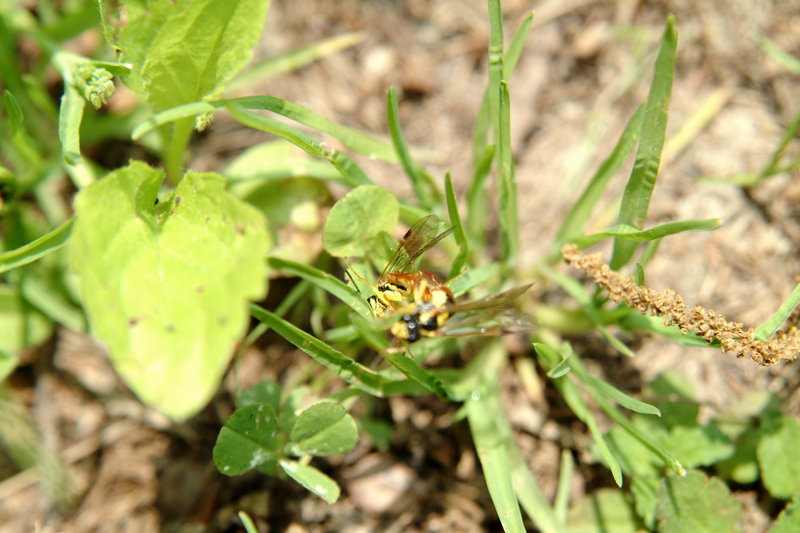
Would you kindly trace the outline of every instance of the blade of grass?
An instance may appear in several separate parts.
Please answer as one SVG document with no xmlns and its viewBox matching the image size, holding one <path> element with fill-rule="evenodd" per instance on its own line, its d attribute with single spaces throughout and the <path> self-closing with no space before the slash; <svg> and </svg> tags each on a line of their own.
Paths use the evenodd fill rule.
<svg viewBox="0 0 800 533">
<path fill-rule="evenodd" d="M 266 59 L 243 72 L 232 80 L 227 86 L 228 92 L 252 85 L 279 74 L 299 69 L 329 55 L 344 49 L 350 48 L 364 40 L 365 34 L 358 32 L 352 32 L 336 36 L 287 53 L 277 57 Z"/>
<path fill-rule="evenodd" d="M 442 400 L 452 399 L 450 394 L 444 382 L 433 374 L 422 368 L 404 354 L 387 352 L 383 355 L 392 365 L 412 380 L 418 383 L 433 393 Z"/>
<path fill-rule="evenodd" d="M 588 236 L 577 238 L 572 240 L 579 248 L 584 248 L 608 238 L 618 238 L 638 242 L 653 241 L 667 236 L 689 231 L 713 230 L 719 227 L 722 223 L 721 219 L 704 219 L 702 220 L 693 220 L 670 222 L 642 230 L 632 226 L 623 224 L 618 224 L 606 230 Z"/>
<path fill-rule="evenodd" d="M 499 181 L 499 223 L 501 243 L 501 251 L 506 269 L 511 271 L 519 251 L 519 232 L 517 194 L 514 165 L 510 139 L 510 99 L 507 85 L 503 80 L 500 84 L 499 111 L 500 115 L 498 143 Z"/>
<path fill-rule="evenodd" d="M 239 105 L 228 102 L 225 106 L 235 119 L 246 126 L 280 136 L 296 145 L 311 155 L 328 160 L 341 174 L 345 183 L 353 188 L 362 185 L 375 184 L 357 164 L 345 154 L 335 149 L 327 148 L 325 143 L 320 142 L 285 124 L 249 111 Z"/>
<path fill-rule="evenodd" d="M 762 33 L 758 32 L 755 37 L 756 41 L 760 48 L 774 60 L 780 64 L 786 69 L 797 76 L 800 76 L 800 61 L 792 55 L 788 53 L 781 48 L 772 40 Z"/>
<path fill-rule="evenodd" d="M 569 497 L 572 474 L 574 469 L 574 461 L 569 450 L 562 449 L 557 490 L 553 506 L 555 511 L 556 517 L 559 523 L 566 523 L 567 513 L 569 501 Z"/>
<path fill-rule="evenodd" d="M 467 194 L 468 214 L 467 224 L 469 234 L 477 244 L 479 249 L 483 249 L 486 243 L 486 223 L 488 211 L 488 199 L 486 193 L 486 183 L 494 156 L 494 145 L 488 145 L 483 147 L 482 151 L 473 165 L 473 171 L 471 183 Z"/>
<path fill-rule="evenodd" d="M 559 249 L 563 243 L 582 234 L 585 225 L 611 178 L 621 166 L 638 140 L 641 128 L 641 123 L 644 111 L 641 105 L 630 118 L 611 153 L 602 163 L 577 201 L 566 215 L 556 236 L 556 242 L 555 249 Z"/>
<path fill-rule="evenodd" d="M 656 182 L 665 138 L 669 104 L 674 73 L 677 42 L 674 16 L 669 15 L 655 65 L 654 74 L 644 112 L 640 142 L 631 175 L 624 191 L 618 219 L 619 223 L 638 226 L 646 219 L 650 201 Z M 618 269 L 628 263 L 636 249 L 637 243 L 617 238 L 614 243 L 614 248 L 610 265 L 614 269 Z"/>
<path fill-rule="evenodd" d="M 277 257 L 268 257 L 268 263 L 271 269 L 294 275 L 310 282 L 338 298 L 361 316 L 365 318 L 371 318 L 372 314 L 364 300 L 358 292 L 334 276 L 310 266 Z"/>
<path fill-rule="evenodd" d="M 250 310 L 251 314 L 285 339 L 310 356 L 318 363 L 337 373 L 337 375 L 348 383 L 371 395 L 382 397 L 400 393 L 404 394 L 423 388 L 413 382 L 390 380 L 364 366 L 323 342 L 256 304 L 250 304 Z"/>
<path fill-rule="evenodd" d="M 438 204 L 441 199 L 441 193 L 430 176 L 412 158 L 400 125 L 398 114 L 398 103 L 395 87 L 390 87 L 387 93 L 387 123 L 396 153 L 410 181 L 416 196 L 421 205 L 429 209 L 434 205 Z"/>
<path fill-rule="evenodd" d="M 769 161 L 759 174 L 756 182 L 764 178 L 775 174 L 781 171 L 781 161 L 788 146 L 796 137 L 797 133 L 800 128 L 800 111 L 798 111 L 793 118 L 790 124 L 785 130 L 777 147 L 773 153 Z"/>
<path fill-rule="evenodd" d="M 74 218 L 71 218 L 52 231 L 25 245 L 16 249 L 0 254 L 0 273 L 6 272 L 15 268 L 31 263 L 61 247 L 67 242 L 71 233 L 71 228 Z"/>
<path fill-rule="evenodd" d="M 454 230 L 453 234 L 459 249 L 459 251 L 454 261 L 447 279 L 452 279 L 460 273 L 465 266 L 469 252 L 469 244 L 463 227 L 451 178 L 449 171 L 445 176 L 445 189 L 447 206 L 450 222 Z"/>
<path fill-rule="evenodd" d="M 769 338 L 777 332 L 779 328 L 783 325 L 800 303 L 800 284 L 798 284 L 780 306 L 776 312 L 766 321 L 755 329 L 755 338 L 758 340 L 765 340 Z"/>
<path fill-rule="evenodd" d="M 270 111 L 317 130 L 327 133 L 355 152 L 383 161 L 396 162 L 397 156 L 391 146 L 358 130 L 340 125 L 301 105 L 275 97 L 262 95 L 218 100 L 207 102 L 195 102 L 174 107 L 158 113 L 135 127 L 132 133 L 132 139 L 137 140 L 150 131 L 165 124 L 181 119 L 228 108 L 230 104 L 245 109 L 254 109 Z"/>
<path fill-rule="evenodd" d="M 616 349 L 621 353 L 629 357 L 633 356 L 631 349 L 610 333 L 605 326 L 604 322 L 598 309 L 595 307 L 591 297 L 586 291 L 584 287 L 576 280 L 565 274 L 558 272 L 546 267 L 541 267 L 541 273 L 549 279 L 562 287 L 579 305 L 586 315 L 594 324 L 603 337 Z"/>
<path fill-rule="evenodd" d="M 465 403 L 466 412 L 471 432 L 491 498 L 505 532 L 525 532 L 519 505 L 514 490 L 511 474 L 511 463 L 506 442 L 510 437 L 498 423 L 498 418 L 505 418 L 499 395 L 499 385 L 496 381 L 497 375 L 485 374 L 482 387 L 472 393 Z"/>
</svg>

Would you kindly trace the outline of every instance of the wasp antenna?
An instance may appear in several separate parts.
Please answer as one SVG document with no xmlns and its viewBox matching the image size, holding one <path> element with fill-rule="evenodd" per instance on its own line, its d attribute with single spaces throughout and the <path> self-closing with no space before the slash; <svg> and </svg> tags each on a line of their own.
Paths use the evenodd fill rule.
<svg viewBox="0 0 800 533">
<path fill-rule="evenodd" d="M 354 272 L 351 274 L 352 269 L 348 260 L 348 266 L 344 271 L 348 278 L 349 278 L 352 285 L 358 293 L 359 297 L 363 299 L 363 295 L 360 290 L 353 276 L 354 273 L 357 277 L 359 275 Z M 361 281 L 365 281 L 362 278 Z"/>
</svg>

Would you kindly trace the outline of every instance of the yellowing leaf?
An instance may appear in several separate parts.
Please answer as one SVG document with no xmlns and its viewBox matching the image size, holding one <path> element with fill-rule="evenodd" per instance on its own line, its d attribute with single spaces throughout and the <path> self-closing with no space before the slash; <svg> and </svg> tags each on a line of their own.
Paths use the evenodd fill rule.
<svg viewBox="0 0 800 533">
<path fill-rule="evenodd" d="M 77 218 L 70 243 L 70 264 L 80 280 L 80 293 L 95 337 L 107 344 L 114 367 L 130 387 L 144 401 L 179 421 L 199 411 L 213 394 L 248 321 L 247 300 L 262 298 L 266 292 L 266 255 L 270 247 L 266 221 L 257 210 L 229 195 L 224 189 L 224 179 L 217 174 L 190 172 L 182 179 L 170 201 L 155 202 L 164 174 L 136 161 L 129 166 L 116 171 L 79 193 L 75 203 Z"/>
</svg>

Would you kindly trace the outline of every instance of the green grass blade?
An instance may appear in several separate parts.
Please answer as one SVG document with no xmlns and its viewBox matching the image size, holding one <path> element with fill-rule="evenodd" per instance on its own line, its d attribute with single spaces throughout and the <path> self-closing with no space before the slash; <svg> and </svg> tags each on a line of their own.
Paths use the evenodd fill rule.
<svg viewBox="0 0 800 533">
<path fill-rule="evenodd" d="M 621 353 L 630 357 L 634 354 L 629 347 L 609 332 L 605 326 L 599 310 L 595 307 L 591 297 L 583 286 L 575 279 L 567 275 L 542 266 L 542 273 L 549 279 L 562 287 L 579 305 L 586 315 L 594 324 L 603 337 L 616 349 Z"/>
<path fill-rule="evenodd" d="M 504 55 L 503 70 L 503 78 L 507 80 L 510 78 L 521 56 L 524 46 L 526 40 L 533 21 L 534 12 L 530 12 L 525 18 L 517 31 L 513 37 Z"/>
<path fill-rule="evenodd" d="M 398 115 L 398 103 L 395 87 L 390 87 L 387 93 L 387 123 L 396 153 L 410 181 L 415 194 L 420 204 L 429 209 L 441 199 L 441 194 L 431 178 L 413 159 L 401 128 Z"/>
<path fill-rule="evenodd" d="M 69 165 L 73 165 L 81 161 L 82 157 L 80 151 L 80 129 L 86 102 L 82 95 L 70 82 L 71 76 L 66 74 L 64 84 L 64 93 L 61 99 L 58 126 L 58 133 L 61 144 L 64 161 Z"/>
<path fill-rule="evenodd" d="M 71 228 L 74 218 L 71 218 L 52 231 L 25 245 L 16 249 L 0 254 L 0 273 L 6 272 L 15 268 L 31 263 L 64 245 L 67 241 L 71 233 Z"/>
<path fill-rule="evenodd" d="M 363 298 L 356 290 L 335 277 L 327 273 L 310 266 L 277 257 L 268 257 L 268 263 L 271 269 L 294 275 L 306 280 L 335 296 L 364 318 L 372 318 L 372 314 Z"/>
<path fill-rule="evenodd" d="M 392 365 L 408 377 L 432 392 L 441 399 L 451 399 L 451 395 L 442 380 L 418 365 L 406 355 L 401 353 L 392 353 L 388 352 L 383 355 Z"/>
<path fill-rule="evenodd" d="M 494 156 L 494 145 L 486 145 L 483 149 L 474 165 L 471 183 L 467 194 L 468 216 L 467 222 L 469 234 L 481 249 L 486 244 L 486 223 L 488 211 L 488 199 L 485 191 L 486 183 Z"/>
<path fill-rule="evenodd" d="M 783 325 L 792 313 L 800 304 L 800 284 L 798 284 L 770 318 L 755 329 L 755 335 L 756 339 L 761 340 L 765 340 L 769 338 L 777 332 L 779 328 Z"/>
<path fill-rule="evenodd" d="M 454 230 L 453 234 L 459 249 L 459 251 L 454 261 L 447 279 L 452 278 L 459 274 L 465 266 L 469 253 L 469 245 L 458 208 L 457 202 L 450 174 L 448 172 L 445 177 L 445 187 L 446 199 L 450 223 Z"/>
<path fill-rule="evenodd" d="M 201 114 L 213 112 L 224 107 L 214 102 L 193 102 L 173 107 L 160 112 L 150 117 L 132 130 L 131 137 L 134 140 L 138 140 L 147 133 L 162 126 L 185 118 L 194 117 Z"/>
<path fill-rule="evenodd" d="M 555 248 L 560 248 L 560 244 L 583 234 L 583 229 L 597 203 L 612 177 L 621 166 L 639 139 L 642 118 L 644 113 L 641 105 L 630 118 L 610 155 L 604 160 L 577 201 L 572 207 L 564 219 L 556 237 L 557 244 Z"/>
<path fill-rule="evenodd" d="M 679 221 L 667 223 L 642 230 L 635 227 L 623 224 L 618 224 L 606 230 L 580 238 L 572 239 L 574 243 L 581 248 L 585 248 L 593 244 L 609 238 L 615 238 L 638 242 L 654 241 L 672 235 L 688 231 L 714 230 L 720 226 L 723 221 L 716 219 L 710 219 Z"/>
<path fill-rule="evenodd" d="M 655 65 L 655 70 L 644 112 L 639 148 L 637 152 L 632 173 L 624 191 L 618 221 L 624 224 L 639 226 L 646 218 L 651 197 L 655 186 L 665 139 L 669 104 L 674 73 L 677 42 L 674 16 L 669 16 Z M 617 238 L 614 243 L 614 249 L 610 264 L 612 268 L 619 269 L 630 261 L 636 248 L 637 243 Z"/>
<path fill-rule="evenodd" d="M 776 149 L 773 153 L 768 163 L 758 175 L 756 182 L 761 179 L 786 170 L 787 169 L 781 168 L 781 163 L 784 154 L 788 146 L 795 138 L 800 127 L 800 111 L 798 111 L 793 118 L 790 124 L 785 130 L 779 143 Z"/>
<path fill-rule="evenodd" d="M 281 122 L 259 115 L 228 101 L 225 106 L 235 119 L 246 126 L 280 136 L 296 145 L 311 155 L 328 160 L 341 174 L 345 183 L 353 188 L 359 185 L 372 185 L 372 181 L 356 163 L 345 154 L 335 149 L 327 148 L 325 144 L 314 139 L 296 129 Z"/>
<path fill-rule="evenodd" d="M 501 244 L 501 252 L 507 269 L 511 269 L 519 251 L 520 247 L 516 180 L 510 138 L 510 99 L 507 84 L 503 81 L 500 86 L 499 111 L 500 115 L 498 144 L 499 180 L 499 221 Z"/>
<path fill-rule="evenodd" d="M 795 75 L 800 77 L 800 60 L 785 51 L 777 45 L 774 41 L 770 39 L 762 33 L 759 32 L 756 36 L 756 40 L 761 49 L 766 53 L 774 60 L 780 64 L 786 69 Z"/>
<path fill-rule="evenodd" d="M 600 407 L 611 419 L 632 436 L 653 452 L 657 456 L 674 472 L 679 475 L 685 476 L 686 472 L 681 463 L 666 450 L 659 445 L 646 434 L 633 424 L 621 413 L 602 396 L 593 396 Z"/>
<path fill-rule="evenodd" d="M 233 79 L 227 86 L 227 92 L 249 86 L 279 74 L 296 70 L 334 53 L 351 47 L 364 40 L 365 34 L 357 32 L 352 32 L 336 36 L 287 53 L 277 57 L 267 59 L 255 65 Z"/>
<path fill-rule="evenodd" d="M 661 416 L 660 410 L 654 406 L 631 397 L 621 391 L 612 385 L 596 377 L 585 371 L 581 364 L 579 368 L 573 367 L 577 376 L 581 379 L 586 386 L 594 391 L 593 396 L 601 394 L 611 399 L 621 406 L 629 410 L 639 413 L 647 415 Z"/>
<path fill-rule="evenodd" d="M 563 449 L 561 455 L 561 459 L 559 471 L 559 479 L 553 506 L 559 523 L 566 523 L 569 500 L 571 481 L 574 468 L 574 461 L 569 450 Z"/>
<path fill-rule="evenodd" d="M 511 463 L 507 448 L 506 441 L 511 438 L 498 421 L 506 419 L 499 396 L 499 386 L 494 375 L 485 375 L 484 384 L 480 391 L 476 391 L 466 400 L 465 407 L 472 435 L 491 498 L 503 527 L 506 533 L 525 531 L 519 506 L 515 493 L 511 473 Z"/>
<path fill-rule="evenodd" d="M 275 97 L 262 95 L 230 99 L 229 102 L 250 109 L 267 110 L 286 117 L 299 123 L 328 134 L 340 141 L 343 145 L 353 151 L 374 159 L 392 162 L 397 162 L 397 157 L 391 146 L 356 129 L 343 126 L 318 114 L 307 107 Z"/>
<path fill-rule="evenodd" d="M 313 336 L 305 332 L 274 314 L 255 304 L 250 304 L 250 311 L 253 316 L 301 350 L 313 358 L 316 362 L 337 373 L 337 375 L 348 383 L 374 396 L 384 397 L 387 393 L 386 387 L 391 381 L 357 362 Z"/>
<path fill-rule="evenodd" d="M 543 533 L 566 533 L 566 529 L 541 491 L 517 445 L 511 438 L 507 442 L 508 453 L 512 477 L 512 482 L 518 501 L 539 530 Z"/>
</svg>

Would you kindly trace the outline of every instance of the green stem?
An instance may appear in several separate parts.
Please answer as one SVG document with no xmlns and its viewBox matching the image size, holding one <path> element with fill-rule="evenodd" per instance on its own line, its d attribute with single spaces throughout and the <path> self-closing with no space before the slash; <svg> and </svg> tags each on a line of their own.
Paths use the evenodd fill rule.
<svg viewBox="0 0 800 533">
<path fill-rule="evenodd" d="M 186 117 L 175 122 L 171 133 L 171 137 L 166 145 L 167 150 L 163 158 L 169 184 L 176 185 L 183 173 L 183 167 L 185 159 L 187 147 L 190 139 L 194 124 L 194 117 Z"/>
</svg>

